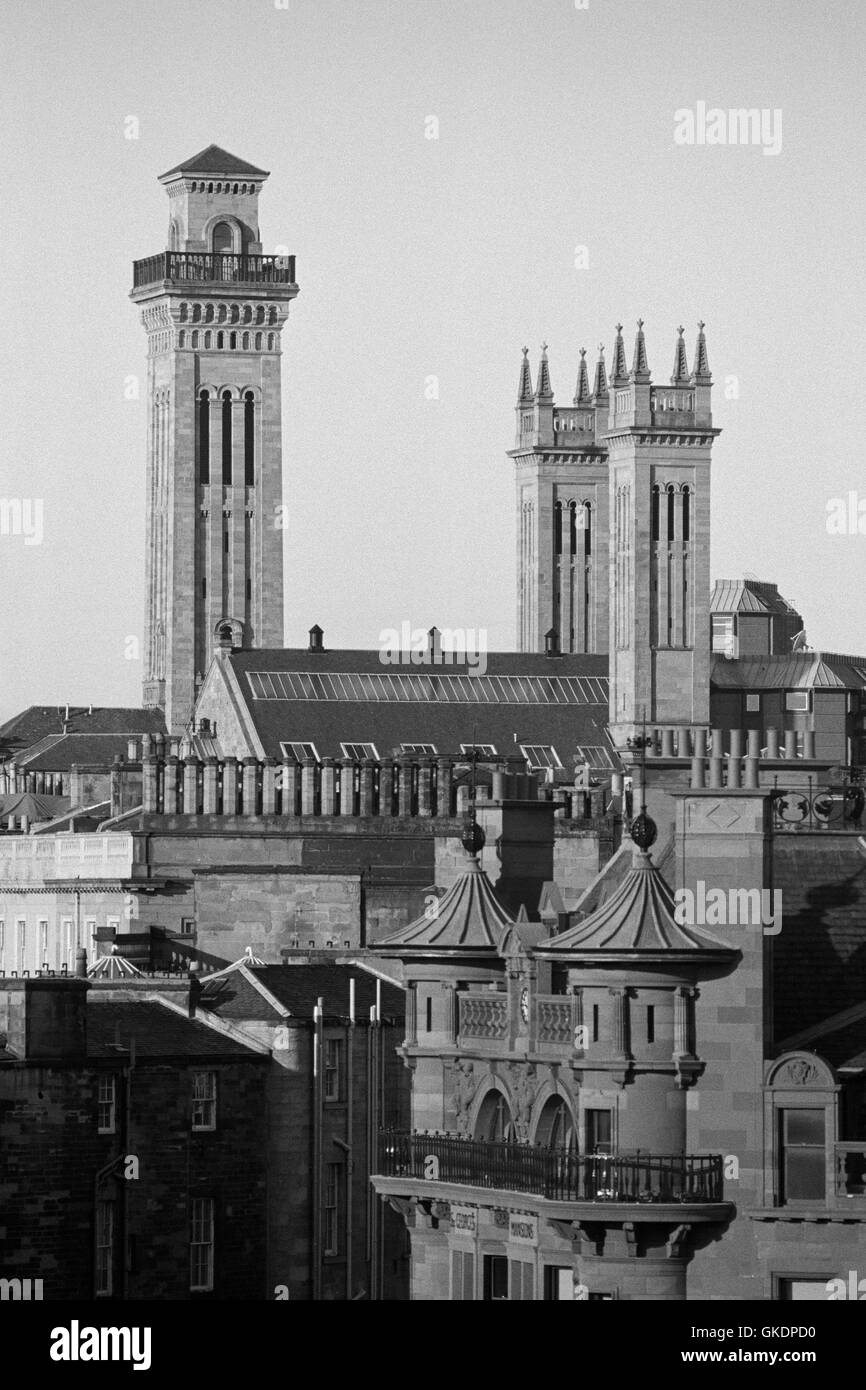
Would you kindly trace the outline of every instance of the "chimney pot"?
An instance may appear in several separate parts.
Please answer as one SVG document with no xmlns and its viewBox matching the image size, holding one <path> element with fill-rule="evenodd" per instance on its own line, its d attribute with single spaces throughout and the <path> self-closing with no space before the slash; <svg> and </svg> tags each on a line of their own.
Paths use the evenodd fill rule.
<svg viewBox="0 0 866 1390">
<path fill-rule="evenodd" d="M 309 631 L 309 645 L 308 650 L 312 652 L 320 652 L 324 650 L 323 645 L 323 630 L 317 623 Z"/>
</svg>

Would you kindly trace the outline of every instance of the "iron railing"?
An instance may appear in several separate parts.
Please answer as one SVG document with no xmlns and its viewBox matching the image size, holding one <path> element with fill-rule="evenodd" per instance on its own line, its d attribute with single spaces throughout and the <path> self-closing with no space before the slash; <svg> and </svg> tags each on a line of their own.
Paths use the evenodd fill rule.
<svg viewBox="0 0 866 1390">
<path fill-rule="evenodd" d="M 382 1176 L 419 1178 L 476 1187 L 505 1189 L 567 1202 L 704 1203 L 723 1201 L 722 1155 L 652 1155 L 643 1153 L 586 1155 L 535 1145 L 467 1139 L 443 1134 L 384 1131 L 380 1134 L 378 1171 Z"/>
<path fill-rule="evenodd" d="M 134 263 L 134 289 L 160 282 L 212 282 L 232 284 L 295 284 L 295 256 L 289 256 L 179 252 L 166 251 Z"/>
<path fill-rule="evenodd" d="M 787 788 L 774 787 L 771 798 L 773 828 L 777 831 L 853 831 L 859 834 L 866 828 L 866 790 L 862 769 L 820 786 L 810 778 L 806 786 Z"/>
</svg>

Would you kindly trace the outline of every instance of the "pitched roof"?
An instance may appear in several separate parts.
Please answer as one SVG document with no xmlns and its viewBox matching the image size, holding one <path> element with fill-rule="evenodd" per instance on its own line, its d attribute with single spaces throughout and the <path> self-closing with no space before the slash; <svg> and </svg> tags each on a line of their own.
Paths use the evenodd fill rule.
<svg viewBox="0 0 866 1390">
<path fill-rule="evenodd" d="M 520 756 L 520 744 L 552 744 L 569 775 L 578 746 L 605 746 L 608 711 L 607 656 L 592 655 L 552 657 L 537 653 L 486 653 L 483 676 L 464 662 L 417 666 L 405 661 L 386 665 L 379 650 L 339 650 L 273 649 L 235 652 L 227 659 L 265 755 L 281 758 L 281 742 L 313 742 L 320 757 L 342 757 L 341 742 L 372 742 L 380 758 L 389 756 L 404 743 L 428 742 L 442 755 L 460 754 L 460 744 L 492 743 L 498 757 Z"/>
<path fill-rule="evenodd" d="M 167 171 L 159 179 L 165 179 L 177 173 L 233 175 L 251 177 L 268 177 L 268 171 L 263 170 L 231 154 L 215 144 L 211 144 L 190 158 Z"/>
<path fill-rule="evenodd" d="M 724 579 L 715 581 L 710 601 L 710 613 L 760 613 L 786 615 L 797 615 L 797 610 L 779 594 L 776 583 L 745 579 Z"/>
<path fill-rule="evenodd" d="M 257 982 L 288 1012 L 288 1017 L 310 1021 L 318 998 L 322 999 L 325 1018 L 349 1020 L 349 980 L 355 980 L 356 1019 L 366 1020 L 376 1000 L 376 979 L 359 965 L 344 963 L 250 966 L 240 961 L 237 969 L 220 972 L 216 978 L 203 977 L 199 1006 L 225 1019 L 271 1021 L 282 1016 L 256 987 Z M 383 1018 L 403 1019 L 405 1015 L 405 998 L 401 988 L 381 980 L 381 1005 Z"/>
<path fill-rule="evenodd" d="M 427 911 L 405 927 L 376 942 L 376 950 L 383 954 L 423 953 L 429 956 L 446 956 L 501 955 L 516 923 L 498 900 L 488 877 L 476 857 L 467 855 L 463 873 L 437 903 L 433 915 Z"/>
<path fill-rule="evenodd" d="M 68 717 L 66 713 L 67 706 L 32 705 L 0 725 L 0 745 L 7 743 L 11 745 L 11 756 L 17 756 L 18 750 L 29 750 L 37 743 L 53 735 L 62 736 L 65 724 L 67 733 L 110 733 L 128 735 L 140 735 L 146 733 L 166 733 L 163 710 L 120 707 L 69 707 Z"/>
<path fill-rule="evenodd" d="M 49 771 L 67 771 L 74 765 L 108 767 L 117 755 L 126 758 L 129 737 L 134 735 L 123 733 L 73 733 L 49 741 L 44 740 L 34 749 L 28 749 L 15 759 L 19 767 L 29 772 L 42 770 Z"/>
<path fill-rule="evenodd" d="M 70 802 L 68 797 L 51 796 L 41 793 L 19 792 L 0 795 L 0 820 L 5 820 L 9 815 L 19 818 L 27 816 L 31 824 L 50 821 L 69 809 Z"/>
<path fill-rule="evenodd" d="M 705 958 L 730 959 L 736 952 L 702 928 L 677 922 L 673 892 L 646 852 L 635 851 L 634 863 L 617 890 L 586 919 L 538 949 L 538 955 L 574 962 L 584 959 L 607 961 L 617 959 L 672 960 L 699 953 Z"/>
<path fill-rule="evenodd" d="M 263 1055 L 195 1020 L 191 1020 L 164 1006 L 158 1001 L 112 1000 L 91 996 L 87 1011 L 87 1055 L 96 1058 L 116 1058 L 124 1056 L 117 1047 L 128 1049 L 130 1040 L 134 1037 L 136 1056 L 141 1059 L 167 1057 L 260 1059 Z"/>
<path fill-rule="evenodd" d="M 716 688 L 759 689 L 808 689 L 812 688 L 849 690 L 866 688 L 866 657 L 845 657 L 834 654 L 811 651 L 786 655 L 769 655 L 732 660 L 717 656 L 713 661 L 711 673 L 711 684 Z"/>
</svg>

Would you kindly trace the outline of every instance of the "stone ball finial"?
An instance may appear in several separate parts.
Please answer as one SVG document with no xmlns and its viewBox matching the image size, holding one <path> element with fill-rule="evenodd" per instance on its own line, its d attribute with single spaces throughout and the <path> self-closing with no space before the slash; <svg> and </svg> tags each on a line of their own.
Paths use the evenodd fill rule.
<svg viewBox="0 0 866 1390">
<path fill-rule="evenodd" d="M 468 854 L 475 856 L 480 853 L 486 841 L 486 837 L 483 830 L 473 817 L 465 822 L 461 837 L 461 843 Z"/>
<path fill-rule="evenodd" d="M 655 843 L 658 834 L 657 825 L 644 810 L 634 819 L 630 829 L 630 834 L 633 841 L 638 848 L 645 852 Z"/>
</svg>

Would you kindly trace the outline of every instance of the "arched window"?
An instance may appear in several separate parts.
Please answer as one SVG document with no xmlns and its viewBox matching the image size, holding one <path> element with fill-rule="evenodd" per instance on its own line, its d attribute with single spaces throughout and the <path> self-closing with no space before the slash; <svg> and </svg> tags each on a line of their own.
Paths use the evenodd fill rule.
<svg viewBox="0 0 866 1390">
<path fill-rule="evenodd" d="M 179 248 L 179 233 L 177 224 L 173 219 L 170 221 L 169 234 L 169 251 L 176 252 Z"/>
<path fill-rule="evenodd" d="M 199 428 L 198 432 L 199 452 L 199 481 L 203 484 L 208 484 L 210 480 L 209 468 L 210 450 L 210 433 L 209 429 L 210 409 L 209 394 L 207 390 L 201 390 L 199 398 Z"/>
<path fill-rule="evenodd" d="M 571 555 L 576 555 L 577 551 L 577 525 L 576 521 L 577 505 L 575 501 L 569 502 L 569 546 Z"/>
<path fill-rule="evenodd" d="M 205 350 L 209 350 L 212 345 L 212 335 L 210 331 L 206 331 L 204 334 L 204 346 Z"/>
<path fill-rule="evenodd" d="M 255 482 L 254 453 L 254 394 L 249 390 L 244 397 L 244 442 L 245 486 L 253 486 Z"/>
<path fill-rule="evenodd" d="M 210 303 L 205 306 L 204 317 L 204 322 L 210 323 L 214 321 L 214 305 Z"/>
<path fill-rule="evenodd" d="M 240 320 L 240 308 L 237 304 L 231 305 L 230 316 L 230 323 L 237 324 Z"/>
<path fill-rule="evenodd" d="M 577 1148 L 575 1131 L 571 1114 L 562 1096 L 552 1096 L 545 1104 L 537 1126 L 535 1142 L 549 1148 L 564 1151 L 571 1151 Z"/>
<path fill-rule="evenodd" d="M 216 336 L 216 343 L 217 349 L 223 349 L 224 345 L 224 336 L 223 332 L 218 332 Z"/>
<path fill-rule="evenodd" d="M 180 304 L 179 315 L 179 322 L 187 322 L 189 314 L 189 308 L 186 302 Z"/>
<path fill-rule="evenodd" d="M 262 333 L 258 331 L 255 335 L 255 351 L 261 351 L 262 347 Z"/>
<path fill-rule="evenodd" d="M 684 542 L 688 542 L 690 538 L 690 490 L 688 486 L 683 487 L 682 502 L 682 538 Z"/>
<path fill-rule="evenodd" d="M 585 555 L 588 557 L 592 554 L 592 509 L 590 503 L 585 503 L 583 510 L 584 544 Z"/>
<path fill-rule="evenodd" d="M 660 490 L 657 484 L 653 487 L 652 496 L 652 513 L 651 517 L 652 537 L 652 541 L 658 541 L 660 537 L 660 527 L 659 506 Z"/>
<path fill-rule="evenodd" d="M 248 332 L 244 332 L 242 336 L 242 350 L 246 352 L 249 348 L 249 342 L 250 336 Z"/>
<path fill-rule="evenodd" d="M 239 190 L 239 186 L 236 182 L 233 186 L 233 195 L 237 195 Z"/>
<path fill-rule="evenodd" d="M 186 334 L 185 330 L 180 330 L 178 340 L 178 346 L 182 349 L 186 347 Z"/>
<path fill-rule="evenodd" d="M 197 303 L 193 306 L 192 315 L 192 321 L 196 323 L 200 322 L 202 317 L 202 308 L 201 304 Z"/>
<path fill-rule="evenodd" d="M 554 511 L 554 525 L 555 553 L 558 557 L 562 552 L 562 502 L 556 501 Z"/>
<path fill-rule="evenodd" d="M 212 236 L 212 248 L 214 254 L 230 254 L 233 249 L 233 237 L 232 230 L 229 224 L 225 222 L 218 222 L 213 229 Z"/>
<path fill-rule="evenodd" d="M 479 1111 L 476 1123 L 474 1136 L 476 1140 L 501 1141 L 508 1141 L 514 1138 L 513 1123 L 510 1108 L 506 1098 L 501 1091 L 494 1089 L 485 1096 Z"/>
<path fill-rule="evenodd" d="M 224 391 L 222 398 L 222 479 L 223 485 L 228 486 L 232 485 L 232 403 L 230 391 Z M 223 346 L 220 342 L 217 346 Z M 221 333 L 218 337 L 222 337 Z"/>
<path fill-rule="evenodd" d="M 231 350 L 235 350 L 237 346 L 237 336 L 236 332 L 231 332 L 229 336 L 229 346 Z"/>
<path fill-rule="evenodd" d="M 267 334 L 268 351 L 274 351 L 274 334 L 272 333 Z"/>
<path fill-rule="evenodd" d="M 194 350 L 197 350 L 199 346 L 199 335 L 198 331 L 193 331 L 192 336 L 191 345 Z"/>
<path fill-rule="evenodd" d="M 674 535 L 675 489 L 673 485 L 668 485 L 667 490 L 667 530 L 668 540 L 672 539 Z"/>
</svg>

